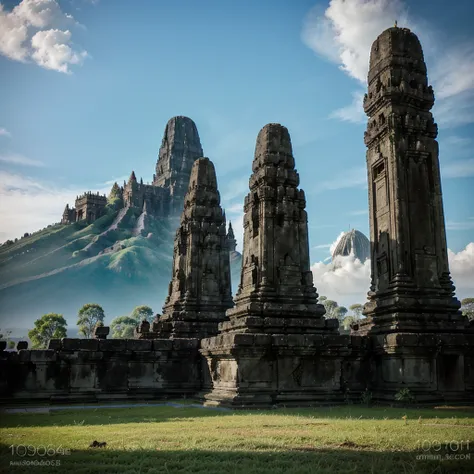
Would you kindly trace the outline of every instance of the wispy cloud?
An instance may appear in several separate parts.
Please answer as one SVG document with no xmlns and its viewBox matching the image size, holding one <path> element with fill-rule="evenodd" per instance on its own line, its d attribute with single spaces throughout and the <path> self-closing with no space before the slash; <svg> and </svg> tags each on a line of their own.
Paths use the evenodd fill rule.
<svg viewBox="0 0 474 474">
<path fill-rule="evenodd" d="M 463 221 L 453 221 L 447 220 L 446 223 L 446 229 L 455 231 L 460 230 L 460 231 L 465 230 L 469 230 L 474 229 L 474 220 L 470 219 L 469 220 Z"/>
<path fill-rule="evenodd" d="M 26 166 L 41 167 L 45 166 L 44 163 L 38 160 L 28 158 L 18 154 L 8 154 L 4 155 L 0 155 L 0 162 L 5 163 L 16 165 Z"/>
<path fill-rule="evenodd" d="M 72 16 L 63 12 L 57 0 L 23 0 L 10 11 L 5 11 L 4 7 L 0 2 L 0 54 L 16 61 L 25 62 L 32 61 L 44 68 L 70 74 L 70 65 L 80 65 L 87 56 L 87 52 L 72 47 L 70 27 L 79 26 Z"/>
<path fill-rule="evenodd" d="M 5 128 L 1 128 L 0 126 L 0 136 L 7 137 L 11 137 L 11 133 Z"/>
<path fill-rule="evenodd" d="M 240 197 L 243 201 L 244 196 L 249 192 L 249 174 L 241 177 L 234 179 L 227 183 L 224 190 L 221 195 L 224 203 L 235 199 Z"/>
<path fill-rule="evenodd" d="M 433 113 L 437 121 L 445 128 L 474 122 L 474 43 L 468 43 L 439 40 L 440 34 L 435 35 L 431 26 L 410 14 L 406 2 L 399 0 L 331 0 L 325 12 L 318 6 L 311 10 L 304 21 L 301 37 L 303 42 L 320 56 L 339 65 L 340 69 L 366 87 L 370 50 L 372 43 L 382 31 L 392 26 L 396 18 L 400 25 L 412 29 L 419 36 L 423 46 L 437 100 Z M 351 104 L 332 113 L 332 117 L 360 124 L 362 111 L 357 113 L 357 103 L 355 98 Z M 354 97 L 361 92 L 356 91 Z"/>
<path fill-rule="evenodd" d="M 444 178 L 461 178 L 474 177 L 474 159 L 465 159 L 467 160 L 462 160 L 447 162 L 441 164 L 441 173 Z"/>
<path fill-rule="evenodd" d="M 348 215 L 354 216 L 367 215 L 368 213 L 368 209 L 364 209 L 360 210 L 357 210 L 349 212 Z"/>
<path fill-rule="evenodd" d="M 353 168 L 340 173 L 337 177 L 323 181 L 324 182 L 317 183 L 311 191 L 307 192 L 307 194 L 314 194 L 323 192 L 348 188 L 367 188 L 367 172 L 365 167 L 361 167 L 359 168 Z"/>
<path fill-rule="evenodd" d="M 127 181 L 129 177 L 129 176 L 124 175 L 116 178 L 112 178 L 111 180 L 106 181 L 101 185 L 106 186 L 112 186 L 115 182 L 120 185 L 124 182 L 122 181 Z"/>
<path fill-rule="evenodd" d="M 16 238 L 27 232 L 33 232 L 59 221 L 66 203 L 73 205 L 76 197 L 87 189 L 76 186 L 66 187 L 58 187 L 53 183 L 43 182 L 25 175 L 0 170 L 0 233 L 5 240 Z M 101 193 L 105 193 L 108 188 L 96 189 Z"/>
<path fill-rule="evenodd" d="M 329 249 L 331 247 L 331 243 L 327 244 L 323 244 L 317 245 L 312 247 L 312 249 Z"/>
<path fill-rule="evenodd" d="M 363 109 L 363 103 L 364 91 L 357 91 L 352 93 L 353 99 L 352 103 L 349 105 L 333 111 L 328 118 L 332 118 L 357 124 L 365 124 L 367 121 L 367 117 Z"/>
</svg>

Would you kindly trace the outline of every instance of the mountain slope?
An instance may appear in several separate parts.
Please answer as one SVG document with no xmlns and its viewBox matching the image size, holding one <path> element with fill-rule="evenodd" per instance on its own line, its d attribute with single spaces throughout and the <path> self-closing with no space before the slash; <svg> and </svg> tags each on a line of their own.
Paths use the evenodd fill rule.
<svg viewBox="0 0 474 474">
<path fill-rule="evenodd" d="M 102 305 L 106 313 L 106 322 L 117 316 L 128 314 L 136 305 L 149 304 L 155 312 L 159 312 L 166 296 L 171 273 L 175 229 L 179 222 L 178 218 L 158 218 L 132 208 L 125 208 L 117 211 L 109 208 L 106 215 L 88 226 L 84 221 L 66 225 L 54 225 L 12 244 L 0 246 L 0 318 L 2 327 L 30 328 L 34 320 L 46 313 L 53 312 L 64 314 L 70 327 L 75 326 L 77 312 L 82 305 L 89 302 L 96 302 Z M 231 260 L 233 287 L 237 288 L 241 262 L 240 254 L 234 251 Z"/>
</svg>

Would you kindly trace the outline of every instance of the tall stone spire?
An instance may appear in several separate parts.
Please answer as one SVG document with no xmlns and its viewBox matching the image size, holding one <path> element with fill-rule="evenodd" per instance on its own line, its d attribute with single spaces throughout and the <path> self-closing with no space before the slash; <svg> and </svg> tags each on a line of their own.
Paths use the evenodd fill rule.
<svg viewBox="0 0 474 474">
<path fill-rule="evenodd" d="M 361 325 L 361 332 L 434 331 L 463 331 L 466 322 L 459 311 L 460 303 L 454 296 L 454 289 L 449 272 L 438 154 L 437 127 L 430 111 L 434 103 L 434 93 L 428 82 L 422 48 L 416 35 L 406 28 L 392 27 L 383 32 L 372 45 L 368 78 L 368 93 L 364 98 L 364 109 L 369 118 L 365 139 L 367 150 L 372 278 L 369 299 L 363 313 L 368 317 Z"/>
<path fill-rule="evenodd" d="M 221 207 L 214 165 L 208 158 L 202 158 L 195 161 L 192 168 L 188 191 L 185 197 L 184 211 L 181 216 L 181 222 L 176 234 L 174 249 L 173 272 L 168 294 L 163 309 L 163 314 L 154 325 L 153 330 L 160 337 L 207 337 L 217 334 L 218 323 L 225 319 L 225 311 L 232 306 L 229 254 L 226 232 L 226 221 Z"/>
<path fill-rule="evenodd" d="M 163 139 L 159 152 L 159 157 L 156 166 L 156 174 L 152 185 L 169 188 L 170 192 L 170 209 L 171 213 L 180 213 L 182 209 L 183 198 L 188 188 L 189 179 L 192 167 L 195 160 L 203 156 L 203 152 L 200 141 L 199 135 L 195 123 L 189 118 L 181 116 L 170 118 L 166 126 Z"/>
<path fill-rule="evenodd" d="M 257 140 L 249 193 L 245 199 L 243 261 L 240 285 L 235 300 L 236 306 L 227 312 L 231 321 L 221 324 L 221 331 L 262 332 L 284 333 L 289 332 L 316 332 L 327 328 L 322 305 L 317 304 L 317 295 L 310 268 L 307 217 L 304 191 L 298 189 L 299 176 L 295 169 L 290 137 L 287 129 L 279 124 L 268 124 L 260 131 Z M 297 319 L 298 325 L 292 322 Z"/>
<path fill-rule="evenodd" d="M 230 252 L 236 251 L 237 244 L 231 222 L 229 222 L 227 237 L 228 247 Z"/>
</svg>

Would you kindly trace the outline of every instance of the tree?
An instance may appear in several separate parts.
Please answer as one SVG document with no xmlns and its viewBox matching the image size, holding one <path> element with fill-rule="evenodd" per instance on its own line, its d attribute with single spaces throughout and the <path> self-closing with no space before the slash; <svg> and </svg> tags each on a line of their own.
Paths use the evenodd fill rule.
<svg viewBox="0 0 474 474">
<path fill-rule="evenodd" d="M 355 323 L 359 320 L 356 316 L 352 315 L 348 315 L 343 319 L 342 323 L 344 330 L 350 330 L 351 325 Z"/>
<path fill-rule="evenodd" d="M 57 338 L 62 338 L 66 337 L 67 331 L 67 323 L 62 314 L 48 313 L 35 321 L 33 329 L 28 332 L 28 336 L 32 342 L 32 348 L 39 349 L 47 348 L 50 339 Z"/>
<path fill-rule="evenodd" d="M 341 321 L 343 320 L 348 311 L 346 307 L 342 306 L 337 306 L 334 311 L 335 316 Z"/>
<path fill-rule="evenodd" d="M 10 336 L 12 331 L 10 330 L 6 330 L 4 334 L 0 328 L 0 340 L 4 340 L 5 338 L 7 341 Z"/>
<path fill-rule="evenodd" d="M 139 322 L 145 319 L 149 322 L 151 323 L 153 319 L 153 311 L 151 307 L 144 305 L 139 306 L 135 307 L 130 316 L 132 318 L 136 321 Z"/>
<path fill-rule="evenodd" d="M 353 314 L 354 317 L 358 319 L 359 319 L 362 317 L 363 305 L 359 304 L 352 304 L 349 308 L 349 309 Z"/>
<path fill-rule="evenodd" d="M 474 298 L 464 298 L 461 302 L 461 308 L 462 314 L 466 316 L 469 320 L 474 320 Z"/>
<path fill-rule="evenodd" d="M 7 344 L 7 347 L 10 349 L 14 349 L 15 347 L 15 341 L 11 340 L 9 340 Z"/>
<path fill-rule="evenodd" d="M 322 303 L 326 309 L 326 313 L 325 317 L 328 319 L 333 319 L 338 317 L 336 309 L 338 308 L 338 303 L 332 300 L 325 299 Z"/>
<path fill-rule="evenodd" d="M 137 320 L 129 316 L 122 316 L 115 318 L 111 321 L 110 325 L 112 333 L 112 338 L 125 339 L 134 337 L 134 331 L 137 324 Z"/>
<path fill-rule="evenodd" d="M 99 305 L 94 303 L 90 303 L 85 305 L 78 311 L 78 319 L 77 324 L 79 328 L 79 333 L 85 336 L 84 337 L 89 339 L 93 334 L 94 329 L 99 322 L 103 323 L 105 316 L 103 308 Z"/>
</svg>

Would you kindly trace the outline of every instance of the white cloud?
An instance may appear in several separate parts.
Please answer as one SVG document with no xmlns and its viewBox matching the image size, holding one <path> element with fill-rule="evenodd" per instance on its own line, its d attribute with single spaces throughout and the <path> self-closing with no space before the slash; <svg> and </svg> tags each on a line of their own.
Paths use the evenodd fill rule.
<svg viewBox="0 0 474 474">
<path fill-rule="evenodd" d="M 341 305 L 348 306 L 355 303 L 364 304 L 367 300 L 366 296 L 370 285 L 371 264 L 369 259 L 364 263 L 352 256 L 337 256 L 335 262 L 325 263 L 324 261 L 315 263 L 311 267 L 314 277 L 314 282 L 319 294 L 336 301 Z M 474 295 L 474 243 L 469 243 L 466 248 L 457 253 L 448 249 L 448 256 L 452 278 L 456 287 L 456 294 L 459 299 Z M 339 237 L 331 246 L 332 251 L 343 233 Z"/>
<path fill-rule="evenodd" d="M 34 50 L 32 57 L 37 64 L 45 68 L 54 70 L 65 73 L 70 73 L 69 66 L 74 65 L 81 64 L 87 55 L 85 51 L 79 53 L 75 53 L 68 44 L 70 41 L 71 34 L 69 30 L 63 31 L 55 29 L 44 31 L 40 31 L 33 36 L 31 43 Z"/>
<path fill-rule="evenodd" d="M 0 162 L 17 165 L 29 166 L 40 167 L 44 166 L 44 163 L 38 160 L 31 159 L 17 154 L 8 154 L 6 155 L 0 155 Z"/>
<path fill-rule="evenodd" d="M 366 300 L 366 296 L 370 283 L 370 261 L 366 261 L 364 264 L 352 256 L 337 256 L 335 262 L 330 263 L 318 262 L 312 265 L 311 269 L 313 273 L 315 285 L 319 294 L 326 296 L 330 299 L 337 301 L 340 305 L 349 306 L 355 303 L 359 303 L 363 304 Z"/>
<path fill-rule="evenodd" d="M 382 31 L 393 25 L 396 19 L 401 26 L 411 28 L 420 39 L 425 53 L 429 74 L 436 94 L 437 102 L 433 112 L 437 121 L 444 127 L 454 126 L 474 122 L 474 43 L 457 43 L 440 40 L 439 35 L 434 35 L 429 25 L 423 24 L 422 20 L 414 19 L 409 13 L 405 2 L 401 0 L 331 0 L 323 14 L 319 6 L 309 12 L 304 22 L 301 37 L 303 42 L 319 55 L 339 65 L 340 69 L 366 87 L 370 50 L 372 43 Z M 348 106 L 333 112 L 332 116 L 348 121 L 359 117 L 356 110 L 357 104 L 354 102 Z"/>
<path fill-rule="evenodd" d="M 74 51 L 71 46 L 71 31 L 58 29 L 78 25 L 72 16 L 64 13 L 56 0 L 23 0 L 10 11 L 5 11 L 3 5 L 0 3 L 0 54 L 14 60 L 24 62 L 32 60 L 42 67 L 65 73 L 70 73 L 69 65 L 80 65 L 87 55 L 87 51 Z"/>
<path fill-rule="evenodd" d="M 472 242 L 467 245 L 465 249 L 457 253 L 453 252 L 448 249 L 448 257 L 450 265 L 451 276 L 456 287 L 456 292 L 459 299 L 463 299 L 466 297 L 474 297 L 474 243 Z"/>
<path fill-rule="evenodd" d="M 333 62 L 339 63 L 342 70 L 365 85 L 367 77 L 369 54 L 372 43 L 382 31 L 393 25 L 396 19 L 403 25 L 408 24 L 405 4 L 399 0 L 331 0 L 324 14 L 320 15 L 319 7 L 309 13 L 304 23 L 302 34 L 302 41 L 317 53 Z"/>
<path fill-rule="evenodd" d="M 357 124 L 363 124 L 367 122 L 367 117 L 363 109 L 363 103 L 364 91 L 357 91 L 352 93 L 353 99 L 352 103 L 349 105 L 336 110 L 330 114 L 330 118 L 333 118 Z"/>
<path fill-rule="evenodd" d="M 34 179 L 30 177 L 0 170 L 0 234 L 3 240 L 18 238 L 26 232 L 34 232 L 54 223 L 59 222 L 66 203 L 73 205 L 77 195 L 81 194 L 87 189 L 78 187 L 60 188 Z M 101 194 L 109 191 L 108 187 L 98 190 Z"/>
<path fill-rule="evenodd" d="M 4 128 L 0 128 L 0 136 L 9 137 L 11 137 L 11 133 L 6 129 Z"/>
</svg>

